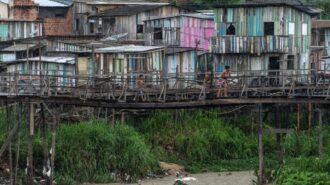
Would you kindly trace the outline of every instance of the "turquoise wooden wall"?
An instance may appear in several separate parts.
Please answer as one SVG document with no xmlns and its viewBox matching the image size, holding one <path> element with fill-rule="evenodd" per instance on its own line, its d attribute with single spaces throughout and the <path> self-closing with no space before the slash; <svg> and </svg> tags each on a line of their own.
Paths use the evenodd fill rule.
<svg viewBox="0 0 330 185">
<path fill-rule="evenodd" d="M 311 19 L 310 15 L 298 10 L 288 6 L 269 6 L 267 7 L 248 7 L 226 8 L 220 8 L 214 10 L 215 16 L 215 25 L 216 29 L 215 36 L 220 37 L 226 36 L 226 31 L 228 27 L 232 24 L 236 29 L 235 37 L 261 37 L 265 36 L 264 31 L 264 22 L 274 22 L 274 36 L 287 36 L 287 38 L 282 45 L 289 51 L 293 51 L 289 53 L 304 53 L 309 52 L 310 43 L 311 37 Z M 307 26 L 307 30 L 303 31 L 304 26 Z M 221 40 L 217 42 L 218 46 L 221 42 Z M 293 28 L 290 33 L 290 26 Z M 226 47 L 233 47 L 231 46 L 223 46 Z"/>
</svg>

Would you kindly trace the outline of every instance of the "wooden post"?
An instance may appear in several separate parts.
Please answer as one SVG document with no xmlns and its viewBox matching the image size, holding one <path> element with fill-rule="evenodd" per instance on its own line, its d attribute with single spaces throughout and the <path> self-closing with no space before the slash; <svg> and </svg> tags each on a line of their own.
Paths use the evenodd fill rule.
<svg viewBox="0 0 330 185">
<path fill-rule="evenodd" d="M 300 129 L 300 104 L 297 104 L 297 131 L 301 130 Z"/>
<path fill-rule="evenodd" d="M 259 124 L 258 135 L 258 139 L 259 157 L 259 169 L 258 180 L 258 184 L 261 185 L 263 184 L 263 172 L 264 162 L 263 145 L 263 131 L 262 114 L 262 104 L 260 104 L 258 105 L 259 109 Z"/>
<path fill-rule="evenodd" d="M 12 156 L 12 142 L 11 140 L 8 146 L 9 156 L 9 161 L 10 177 L 10 184 L 12 185 L 13 183 L 13 171 Z M 10 122 L 11 122 L 9 117 L 11 114 L 10 110 L 8 106 L 8 102 L 5 102 L 6 110 L 6 121 L 8 134 L 10 131 L 10 124 L 11 126 Z"/>
<path fill-rule="evenodd" d="M 283 164 L 283 158 L 282 141 L 282 135 L 281 133 L 277 133 L 276 136 L 278 152 L 278 159 L 280 164 Z M 277 129 L 281 129 L 281 121 L 280 117 L 281 119 L 280 108 L 278 104 L 276 107 L 276 109 L 275 120 Z"/>
<path fill-rule="evenodd" d="M 34 171 L 33 166 L 33 144 L 34 126 L 34 104 L 32 103 L 30 103 L 29 112 L 30 113 L 29 118 L 29 124 L 28 145 L 28 161 L 27 172 L 28 178 L 27 176 L 28 184 L 33 184 L 34 175 L 33 172 Z"/>
<path fill-rule="evenodd" d="M 319 114 L 318 113 L 319 118 L 319 158 L 321 158 L 322 160 L 323 154 L 323 127 L 322 116 L 322 112 L 319 108 L 319 112 L 318 110 Z"/>
<path fill-rule="evenodd" d="M 125 112 L 123 110 L 121 113 L 121 123 L 124 123 L 125 121 Z"/>
<path fill-rule="evenodd" d="M 53 185 L 54 175 L 55 171 L 54 173 L 54 169 L 55 163 L 54 165 L 55 159 L 55 155 L 56 139 L 56 129 L 58 121 L 58 119 L 56 115 L 53 115 L 53 120 L 52 131 L 52 135 L 51 152 L 51 158 L 50 162 L 51 166 L 50 181 L 49 185 Z"/>
<path fill-rule="evenodd" d="M 114 128 L 115 125 L 115 109 L 112 109 L 112 124 Z"/>
<path fill-rule="evenodd" d="M 49 157 L 48 155 L 48 151 L 47 134 L 47 127 L 45 119 L 44 104 L 42 103 L 40 104 L 41 108 L 41 117 L 42 131 L 42 135 L 43 151 L 44 158 L 43 161 L 43 172 L 47 172 L 49 170 L 48 167 L 47 162 Z"/>
<path fill-rule="evenodd" d="M 18 184 L 17 181 L 18 165 L 19 160 L 20 144 L 20 129 L 22 121 L 22 104 L 20 101 L 18 108 L 17 113 L 18 111 L 18 121 L 17 125 L 18 125 L 17 133 L 16 154 L 15 162 L 14 179 L 13 183 L 14 185 Z"/>
<path fill-rule="evenodd" d="M 312 112 L 313 106 L 312 108 L 312 103 L 308 103 L 308 119 L 309 131 L 311 131 L 312 125 L 312 119 L 313 113 L 312 115 L 313 110 Z"/>
</svg>

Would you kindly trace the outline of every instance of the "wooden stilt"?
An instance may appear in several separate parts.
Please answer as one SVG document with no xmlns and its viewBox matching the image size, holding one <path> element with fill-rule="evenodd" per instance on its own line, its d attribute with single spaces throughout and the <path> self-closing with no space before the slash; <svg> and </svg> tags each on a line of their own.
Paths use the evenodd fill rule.
<svg viewBox="0 0 330 185">
<path fill-rule="evenodd" d="M 34 126 L 34 104 L 32 103 L 30 103 L 29 112 L 29 124 L 28 145 L 28 158 L 27 175 L 27 179 L 29 184 L 33 184 L 34 175 L 33 160 L 33 144 Z"/>
<path fill-rule="evenodd" d="M 13 172 L 12 155 L 12 142 L 11 140 L 8 147 L 9 157 L 9 162 L 10 178 L 10 184 L 12 185 L 13 183 Z M 9 133 L 11 128 L 10 129 L 11 123 L 10 118 L 11 112 L 8 106 L 8 102 L 5 103 L 6 107 L 6 115 L 7 129 Z"/>
<path fill-rule="evenodd" d="M 259 165 L 258 184 L 261 185 L 263 184 L 263 172 L 264 162 L 263 145 L 263 131 L 262 114 L 262 104 L 259 104 L 259 122 L 258 137 L 259 159 Z"/>
<path fill-rule="evenodd" d="M 115 125 L 115 109 L 112 109 L 112 124 L 114 128 Z"/>
<path fill-rule="evenodd" d="M 278 152 L 278 159 L 280 164 L 283 164 L 283 157 L 282 140 L 282 135 L 281 133 L 277 133 L 276 136 Z M 281 120 L 280 107 L 278 106 L 276 106 L 276 110 L 275 119 L 277 129 L 281 129 L 282 128 L 281 124 Z"/>
<path fill-rule="evenodd" d="M 319 115 L 318 113 L 319 119 L 319 158 L 322 158 L 323 156 L 323 125 L 322 116 L 322 112 L 323 111 L 319 110 Z"/>
<path fill-rule="evenodd" d="M 17 135 L 16 151 L 15 166 L 14 175 L 14 179 L 13 183 L 14 185 L 18 184 L 17 178 L 18 170 L 19 155 L 20 151 L 20 129 L 22 122 L 22 104 L 20 101 L 17 112 L 18 114 L 18 119 L 17 126 L 18 124 Z"/>
<path fill-rule="evenodd" d="M 308 121 L 309 131 L 311 131 L 312 125 L 312 119 L 313 113 L 312 115 L 313 109 L 312 111 L 313 108 L 312 103 L 308 103 Z"/>
<path fill-rule="evenodd" d="M 50 181 L 50 185 L 53 185 L 54 175 L 55 174 L 54 169 L 55 163 L 54 165 L 55 158 L 55 154 L 56 138 L 56 129 L 58 121 L 58 118 L 54 114 L 52 129 L 52 135 L 51 152 L 51 158 L 50 162 L 51 166 Z"/>
<path fill-rule="evenodd" d="M 300 108 L 300 104 L 297 104 L 297 131 L 301 130 L 300 129 L 300 110 L 301 112 Z"/>
<path fill-rule="evenodd" d="M 121 123 L 124 123 L 125 121 L 125 112 L 123 110 L 121 113 Z"/>
<path fill-rule="evenodd" d="M 48 170 L 51 170 L 49 169 L 48 168 L 48 158 L 49 160 L 48 151 L 47 134 L 47 127 L 45 119 L 44 105 L 42 103 L 41 106 L 41 118 L 42 130 L 42 134 L 43 150 L 43 156 L 44 154 L 43 163 L 43 172 L 46 172 L 46 174 Z M 48 182 L 47 184 L 49 184 Z"/>
</svg>

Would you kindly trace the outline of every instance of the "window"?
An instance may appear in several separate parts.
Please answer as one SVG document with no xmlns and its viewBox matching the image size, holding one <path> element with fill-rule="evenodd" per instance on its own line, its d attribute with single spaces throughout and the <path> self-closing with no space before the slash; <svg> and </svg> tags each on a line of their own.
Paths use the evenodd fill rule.
<svg viewBox="0 0 330 185">
<path fill-rule="evenodd" d="M 293 70 L 294 68 L 294 55 L 288 55 L 287 60 L 287 69 L 289 70 Z"/>
<path fill-rule="evenodd" d="M 264 34 L 265 36 L 270 35 L 274 35 L 274 22 L 265 22 L 264 25 Z"/>
<path fill-rule="evenodd" d="M 235 35 L 236 30 L 234 26 L 231 24 L 230 25 L 227 29 L 226 31 L 226 35 Z"/>
<path fill-rule="evenodd" d="M 305 36 L 308 34 L 308 26 L 305 22 L 303 25 L 302 23 L 302 35 Z"/>
<path fill-rule="evenodd" d="M 78 30 L 79 30 L 79 19 L 75 19 L 75 29 Z"/>
<path fill-rule="evenodd" d="M 289 35 L 294 35 L 295 33 L 295 23 L 291 22 L 289 24 Z"/>
<path fill-rule="evenodd" d="M 154 28 L 154 39 L 157 40 L 162 40 L 163 38 L 162 28 Z"/>
<path fill-rule="evenodd" d="M 137 33 L 139 34 L 143 33 L 143 25 L 137 25 Z"/>
<path fill-rule="evenodd" d="M 63 14 L 55 14 L 55 17 L 59 18 L 60 17 L 65 17 L 65 15 Z"/>
<path fill-rule="evenodd" d="M 90 33 L 94 33 L 94 22 L 90 22 Z"/>
</svg>

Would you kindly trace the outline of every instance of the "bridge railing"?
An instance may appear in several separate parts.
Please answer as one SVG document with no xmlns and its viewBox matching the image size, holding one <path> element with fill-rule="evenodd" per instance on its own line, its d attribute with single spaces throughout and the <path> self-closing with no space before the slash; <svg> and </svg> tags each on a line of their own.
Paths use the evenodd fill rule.
<svg viewBox="0 0 330 185">
<path fill-rule="evenodd" d="M 127 101 L 127 98 L 136 98 L 137 92 L 143 91 L 147 99 L 155 99 L 164 101 L 170 99 L 188 99 L 190 95 L 201 99 L 206 98 L 208 92 L 214 92 L 218 89 L 217 82 L 221 73 L 208 74 L 212 80 L 205 80 L 205 73 L 182 73 L 168 74 L 164 75 L 160 73 L 142 73 L 134 75 L 130 74 L 116 74 L 116 73 L 100 76 L 94 76 L 74 75 L 58 71 L 51 73 L 46 73 L 35 71 L 31 74 L 19 72 L 15 73 L 4 73 L 0 74 L 0 94 L 11 96 L 25 95 L 46 96 L 69 96 L 79 98 L 89 98 L 110 99 Z M 329 77 L 320 71 L 310 70 L 254 70 L 250 71 L 232 72 L 232 76 L 228 78 L 229 90 L 233 96 L 270 96 L 273 94 L 278 94 L 287 96 L 297 94 L 310 96 L 315 95 L 326 96 L 330 95 Z M 136 82 L 141 74 L 143 75 L 145 85 L 142 87 L 138 87 Z"/>
</svg>

